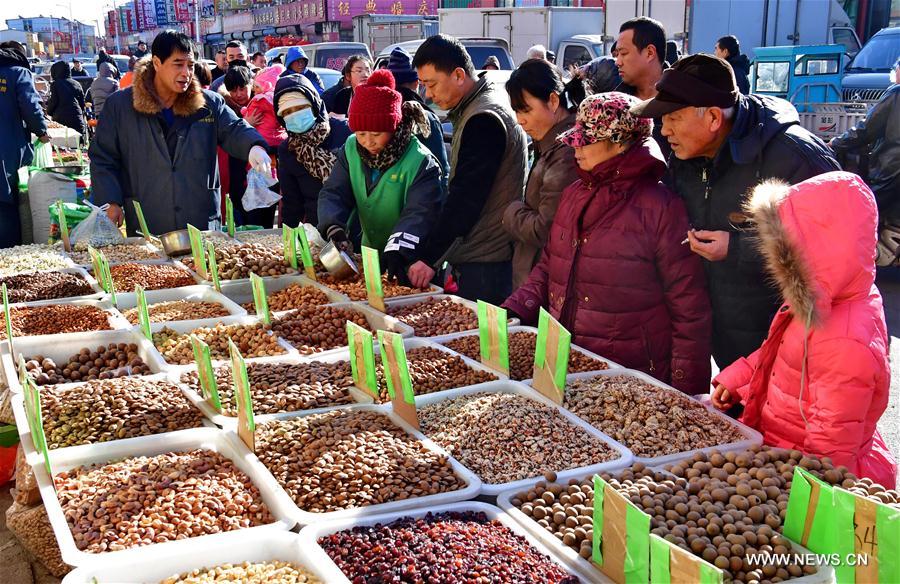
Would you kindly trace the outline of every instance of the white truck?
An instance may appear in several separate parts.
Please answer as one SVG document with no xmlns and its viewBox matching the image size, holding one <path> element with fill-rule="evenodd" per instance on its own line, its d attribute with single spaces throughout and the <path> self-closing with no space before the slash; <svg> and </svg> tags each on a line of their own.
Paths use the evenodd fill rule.
<svg viewBox="0 0 900 584">
<path fill-rule="evenodd" d="M 373 55 L 377 55 L 387 46 L 407 41 L 423 39 L 438 33 L 438 21 L 433 17 L 425 17 L 416 15 L 364 14 L 353 17 L 353 25 L 354 41 L 366 44 Z"/>
</svg>

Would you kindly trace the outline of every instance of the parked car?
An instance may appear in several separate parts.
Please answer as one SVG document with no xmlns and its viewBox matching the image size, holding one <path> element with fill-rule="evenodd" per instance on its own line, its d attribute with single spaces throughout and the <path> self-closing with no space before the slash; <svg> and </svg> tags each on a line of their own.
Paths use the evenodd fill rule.
<svg viewBox="0 0 900 584">
<path fill-rule="evenodd" d="M 327 68 L 317 67 L 310 67 L 310 69 L 318 75 L 322 81 L 324 89 L 328 89 L 337 84 L 343 75 L 340 71 Z"/>
<path fill-rule="evenodd" d="M 900 27 L 881 29 L 868 41 L 845 69 L 845 74 L 842 81 L 843 93 L 843 101 L 864 103 L 868 106 L 872 106 L 879 101 L 890 84 L 890 72 L 900 55 Z"/>
<path fill-rule="evenodd" d="M 340 71 L 349 57 L 358 54 L 362 54 L 372 58 L 369 48 L 364 43 L 348 42 L 326 42 L 324 43 L 315 43 L 304 45 L 295 45 L 301 47 L 309 59 L 309 66 L 314 67 L 326 68 Z M 277 56 L 282 56 L 282 62 L 291 46 L 283 46 L 270 49 L 264 54 L 268 63 Z"/>
<path fill-rule="evenodd" d="M 501 70 L 512 71 L 515 66 L 506 40 L 497 38 L 463 37 L 458 39 L 463 45 L 471 57 L 474 65 L 478 70 L 489 56 L 494 56 L 499 60 Z M 381 68 L 387 65 L 391 53 L 396 47 L 401 47 L 413 56 L 419 47 L 424 43 L 425 39 L 407 41 L 387 46 L 379 54 L 375 61 L 375 68 Z"/>
</svg>

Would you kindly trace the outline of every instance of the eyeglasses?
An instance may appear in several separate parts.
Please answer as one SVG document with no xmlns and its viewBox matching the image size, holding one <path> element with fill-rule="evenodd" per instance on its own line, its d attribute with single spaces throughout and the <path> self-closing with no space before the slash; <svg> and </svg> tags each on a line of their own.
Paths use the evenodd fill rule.
<svg viewBox="0 0 900 584">
<path fill-rule="evenodd" d="M 365 68 L 355 68 L 351 69 L 351 73 L 356 74 L 371 74 L 371 68 L 367 67 Z"/>
</svg>

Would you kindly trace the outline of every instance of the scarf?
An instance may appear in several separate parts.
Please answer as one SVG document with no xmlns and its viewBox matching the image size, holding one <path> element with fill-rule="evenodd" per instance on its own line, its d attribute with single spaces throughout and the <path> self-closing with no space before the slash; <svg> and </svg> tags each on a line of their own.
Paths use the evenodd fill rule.
<svg viewBox="0 0 900 584">
<path fill-rule="evenodd" d="M 334 153 L 319 146 L 330 135 L 330 124 L 327 118 L 316 124 L 307 132 L 300 134 L 288 132 L 288 148 L 295 156 L 300 164 L 315 178 L 323 182 L 328 178 L 336 161 L 336 157 Z"/>
<path fill-rule="evenodd" d="M 402 107 L 402 116 L 400 124 L 388 143 L 377 155 L 373 155 L 357 142 L 357 150 L 363 162 L 370 168 L 383 171 L 395 165 L 403 155 L 408 147 L 413 135 L 420 135 L 426 138 L 430 135 L 430 124 L 421 105 L 416 102 L 403 102 Z"/>
</svg>

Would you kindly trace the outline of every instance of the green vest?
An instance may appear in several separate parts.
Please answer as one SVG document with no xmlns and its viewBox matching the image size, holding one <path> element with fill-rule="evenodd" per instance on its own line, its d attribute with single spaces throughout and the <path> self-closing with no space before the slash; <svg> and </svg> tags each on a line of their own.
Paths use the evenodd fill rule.
<svg viewBox="0 0 900 584">
<path fill-rule="evenodd" d="M 354 195 L 362 229 L 362 245 L 377 249 L 382 254 L 406 203 L 407 192 L 415 179 L 423 161 L 429 154 L 428 150 L 413 136 L 406 150 L 397 163 L 382 173 L 371 192 L 367 192 L 366 169 L 357 150 L 357 139 L 352 134 L 345 143 L 345 152 L 348 163 L 352 190 Z"/>
</svg>

